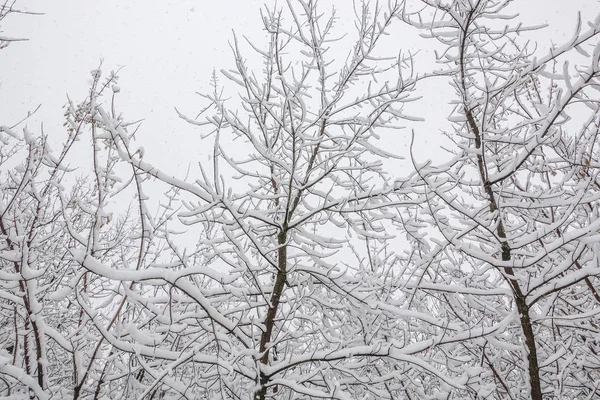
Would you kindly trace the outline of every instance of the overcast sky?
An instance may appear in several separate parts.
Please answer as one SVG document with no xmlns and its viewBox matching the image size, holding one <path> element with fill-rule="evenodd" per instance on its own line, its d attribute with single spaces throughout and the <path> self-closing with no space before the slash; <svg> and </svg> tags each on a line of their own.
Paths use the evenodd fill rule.
<svg viewBox="0 0 600 400">
<path fill-rule="evenodd" d="M 193 115 L 200 105 L 196 92 L 207 90 L 213 68 L 219 69 L 233 66 L 229 43 L 234 29 L 238 34 L 260 39 L 262 26 L 259 11 L 265 0 L 105 0 L 101 1 L 79 0 L 18 0 L 19 8 L 44 13 L 40 16 L 14 15 L 6 19 L 1 29 L 4 36 L 29 38 L 27 42 L 14 43 L 0 52 L 0 125 L 11 125 L 42 103 L 41 111 L 28 124 L 32 130 L 39 131 L 39 123 L 44 121 L 45 133 L 55 137 L 62 135 L 62 115 L 67 93 L 78 102 L 86 96 L 90 79 L 89 71 L 95 68 L 103 57 L 105 72 L 124 66 L 120 74 L 122 91 L 119 103 L 128 120 L 145 119 L 140 135 L 150 159 L 159 156 L 158 164 L 164 165 L 163 160 L 183 166 L 191 149 L 183 140 L 194 136 L 194 130 L 176 117 L 174 106 Z M 566 40 L 572 32 L 578 10 L 587 18 L 595 16 L 600 9 L 599 0 L 515 0 L 512 10 L 519 11 L 524 22 L 534 24 L 548 23 L 550 27 L 537 37 L 546 49 L 552 42 L 559 43 Z M 332 1 L 327 4 L 334 4 L 340 9 L 341 29 L 351 28 L 351 0 Z M 402 47 L 416 46 L 404 40 Z"/>
</svg>

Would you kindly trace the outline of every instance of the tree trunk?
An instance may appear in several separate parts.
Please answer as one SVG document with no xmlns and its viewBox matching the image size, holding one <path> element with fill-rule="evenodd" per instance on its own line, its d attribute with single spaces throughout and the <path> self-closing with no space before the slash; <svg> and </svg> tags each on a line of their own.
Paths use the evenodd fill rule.
<svg viewBox="0 0 600 400">
<path fill-rule="evenodd" d="M 287 237 L 285 229 L 278 234 L 278 268 L 272 293 L 270 303 L 264 323 L 265 329 L 261 336 L 260 346 L 259 351 L 262 355 L 259 362 L 264 365 L 268 364 L 270 349 L 268 348 L 272 333 L 281 296 L 285 286 L 287 273 L 287 249 L 286 245 Z M 255 393 L 254 400 L 264 400 L 266 396 L 268 378 L 261 371 L 259 381 L 260 387 Z"/>
</svg>

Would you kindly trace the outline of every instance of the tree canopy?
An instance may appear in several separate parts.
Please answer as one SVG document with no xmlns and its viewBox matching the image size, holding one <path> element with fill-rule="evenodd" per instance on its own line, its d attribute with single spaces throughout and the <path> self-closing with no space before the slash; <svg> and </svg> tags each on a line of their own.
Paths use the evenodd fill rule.
<svg viewBox="0 0 600 400">
<path fill-rule="evenodd" d="M 0 126 L 0 395 L 6 398 L 275 399 L 600 399 L 600 217 L 599 143 L 600 123 L 600 18 L 573 26 L 573 37 L 543 52 L 524 38 L 530 29 L 507 11 L 510 0 L 394 1 L 384 3 L 355 3 L 355 32 L 339 32 L 335 12 L 311 0 L 290 0 L 282 6 L 265 6 L 262 15 L 266 41 L 257 44 L 233 35 L 231 68 L 212 75 L 212 90 L 202 94 L 197 116 L 176 111 L 201 134 L 204 156 L 186 176 L 173 175 L 147 157 L 135 133 L 152 128 L 128 121 L 119 109 L 118 73 L 93 69 L 90 90 L 82 101 L 68 99 L 62 143 L 21 123 Z M 400 133 L 414 139 L 427 134 L 418 111 L 439 94 L 420 89 L 429 84 L 450 86 L 449 113 L 437 130 L 444 139 L 443 158 L 420 153 L 413 144 L 405 155 L 395 139 Z M 417 31 L 431 43 L 433 68 L 426 68 L 393 37 L 397 26 Z M 17 9 L 8 1 L 0 9 L 0 22 Z M 347 59 L 332 58 L 332 47 L 344 45 Z M 74 168 L 71 157 L 84 154 L 86 167 Z M 247 52 L 260 59 L 260 65 L 247 61 Z M 0 49 L 12 41 L 0 35 Z M 404 170 L 392 170 L 405 157 Z"/>
</svg>

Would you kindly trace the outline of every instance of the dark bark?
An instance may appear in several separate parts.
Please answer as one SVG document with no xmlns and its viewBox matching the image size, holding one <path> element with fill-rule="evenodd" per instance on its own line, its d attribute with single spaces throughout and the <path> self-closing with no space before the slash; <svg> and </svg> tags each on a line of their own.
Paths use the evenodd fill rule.
<svg viewBox="0 0 600 400">
<path fill-rule="evenodd" d="M 471 10 L 461 31 L 460 46 L 460 84 L 463 95 L 463 104 L 468 127 L 473 135 L 476 149 L 480 150 L 476 157 L 477 165 L 485 194 L 488 198 L 490 213 L 498 212 L 497 217 L 498 221 L 496 233 L 501 245 L 501 261 L 510 261 L 512 257 L 503 222 L 493 188 L 493 184 L 488 180 L 488 172 L 485 157 L 485 147 L 483 133 L 480 129 L 474 114 L 474 108 L 470 107 L 468 99 L 468 89 L 466 69 L 466 64 L 469 30 L 475 18 L 476 7 Z M 542 400 L 542 396 L 535 338 L 526 297 L 523 292 L 516 278 L 512 267 L 501 267 L 502 271 L 506 277 L 511 288 L 519 316 L 527 353 L 528 371 L 532 400 Z"/>
<path fill-rule="evenodd" d="M 278 266 L 273 289 L 268 310 L 264 322 L 265 329 L 261 335 L 259 352 L 262 354 L 259 360 L 261 364 L 266 365 L 269 359 L 270 350 L 269 346 L 282 293 L 285 287 L 287 274 L 287 235 L 284 229 L 278 235 Z M 268 377 L 261 372 L 260 375 L 259 388 L 255 393 L 254 400 L 264 400 L 266 396 Z"/>
</svg>

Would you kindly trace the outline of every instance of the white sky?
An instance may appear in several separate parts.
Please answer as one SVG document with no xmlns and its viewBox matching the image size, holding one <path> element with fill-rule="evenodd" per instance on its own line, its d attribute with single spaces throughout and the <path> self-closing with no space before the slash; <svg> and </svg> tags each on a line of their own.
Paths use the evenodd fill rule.
<svg viewBox="0 0 600 400">
<path fill-rule="evenodd" d="M 262 25 L 259 12 L 265 0 L 102 0 L 18 0 L 18 8 L 45 13 L 41 16 L 13 15 L 8 17 L 0 28 L 4 36 L 29 38 L 27 42 L 14 43 L 0 52 L 0 125 L 12 125 L 41 103 L 43 108 L 27 123 L 31 130 L 39 132 L 40 122 L 44 121 L 45 133 L 59 141 L 62 134 L 63 107 L 68 93 L 76 102 L 85 98 L 90 80 L 89 71 L 97 67 L 100 59 L 104 59 L 103 72 L 125 66 L 120 74 L 122 91 L 118 103 L 127 120 L 145 119 L 138 138 L 146 147 L 146 158 L 158 165 L 184 169 L 193 158 L 197 132 L 177 117 L 173 107 L 193 115 L 201 106 L 196 91 L 206 91 L 214 66 L 217 70 L 233 66 L 228 42 L 232 37 L 232 31 L 260 39 Z M 582 11 L 584 18 L 591 18 L 600 12 L 600 2 L 596 0 L 516 0 L 511 8 L 520 12 L 522 21 L 533 24 L 549 23 L 550 27 L 537 36 L 543 48 L 566 40 L 572 32 L 578 10 Z M 351 29 L 351 0 L 329 0 L 327 4 L 335 4 L 340 11 L 342 28 Z M 423 112 L 428 118 L 447 116 L 439 115 L 440 106 L 433 103 L 438 97 L 422 102 Z M 403 37 L 399 47 L 416 46 Z"/>
</svg>

